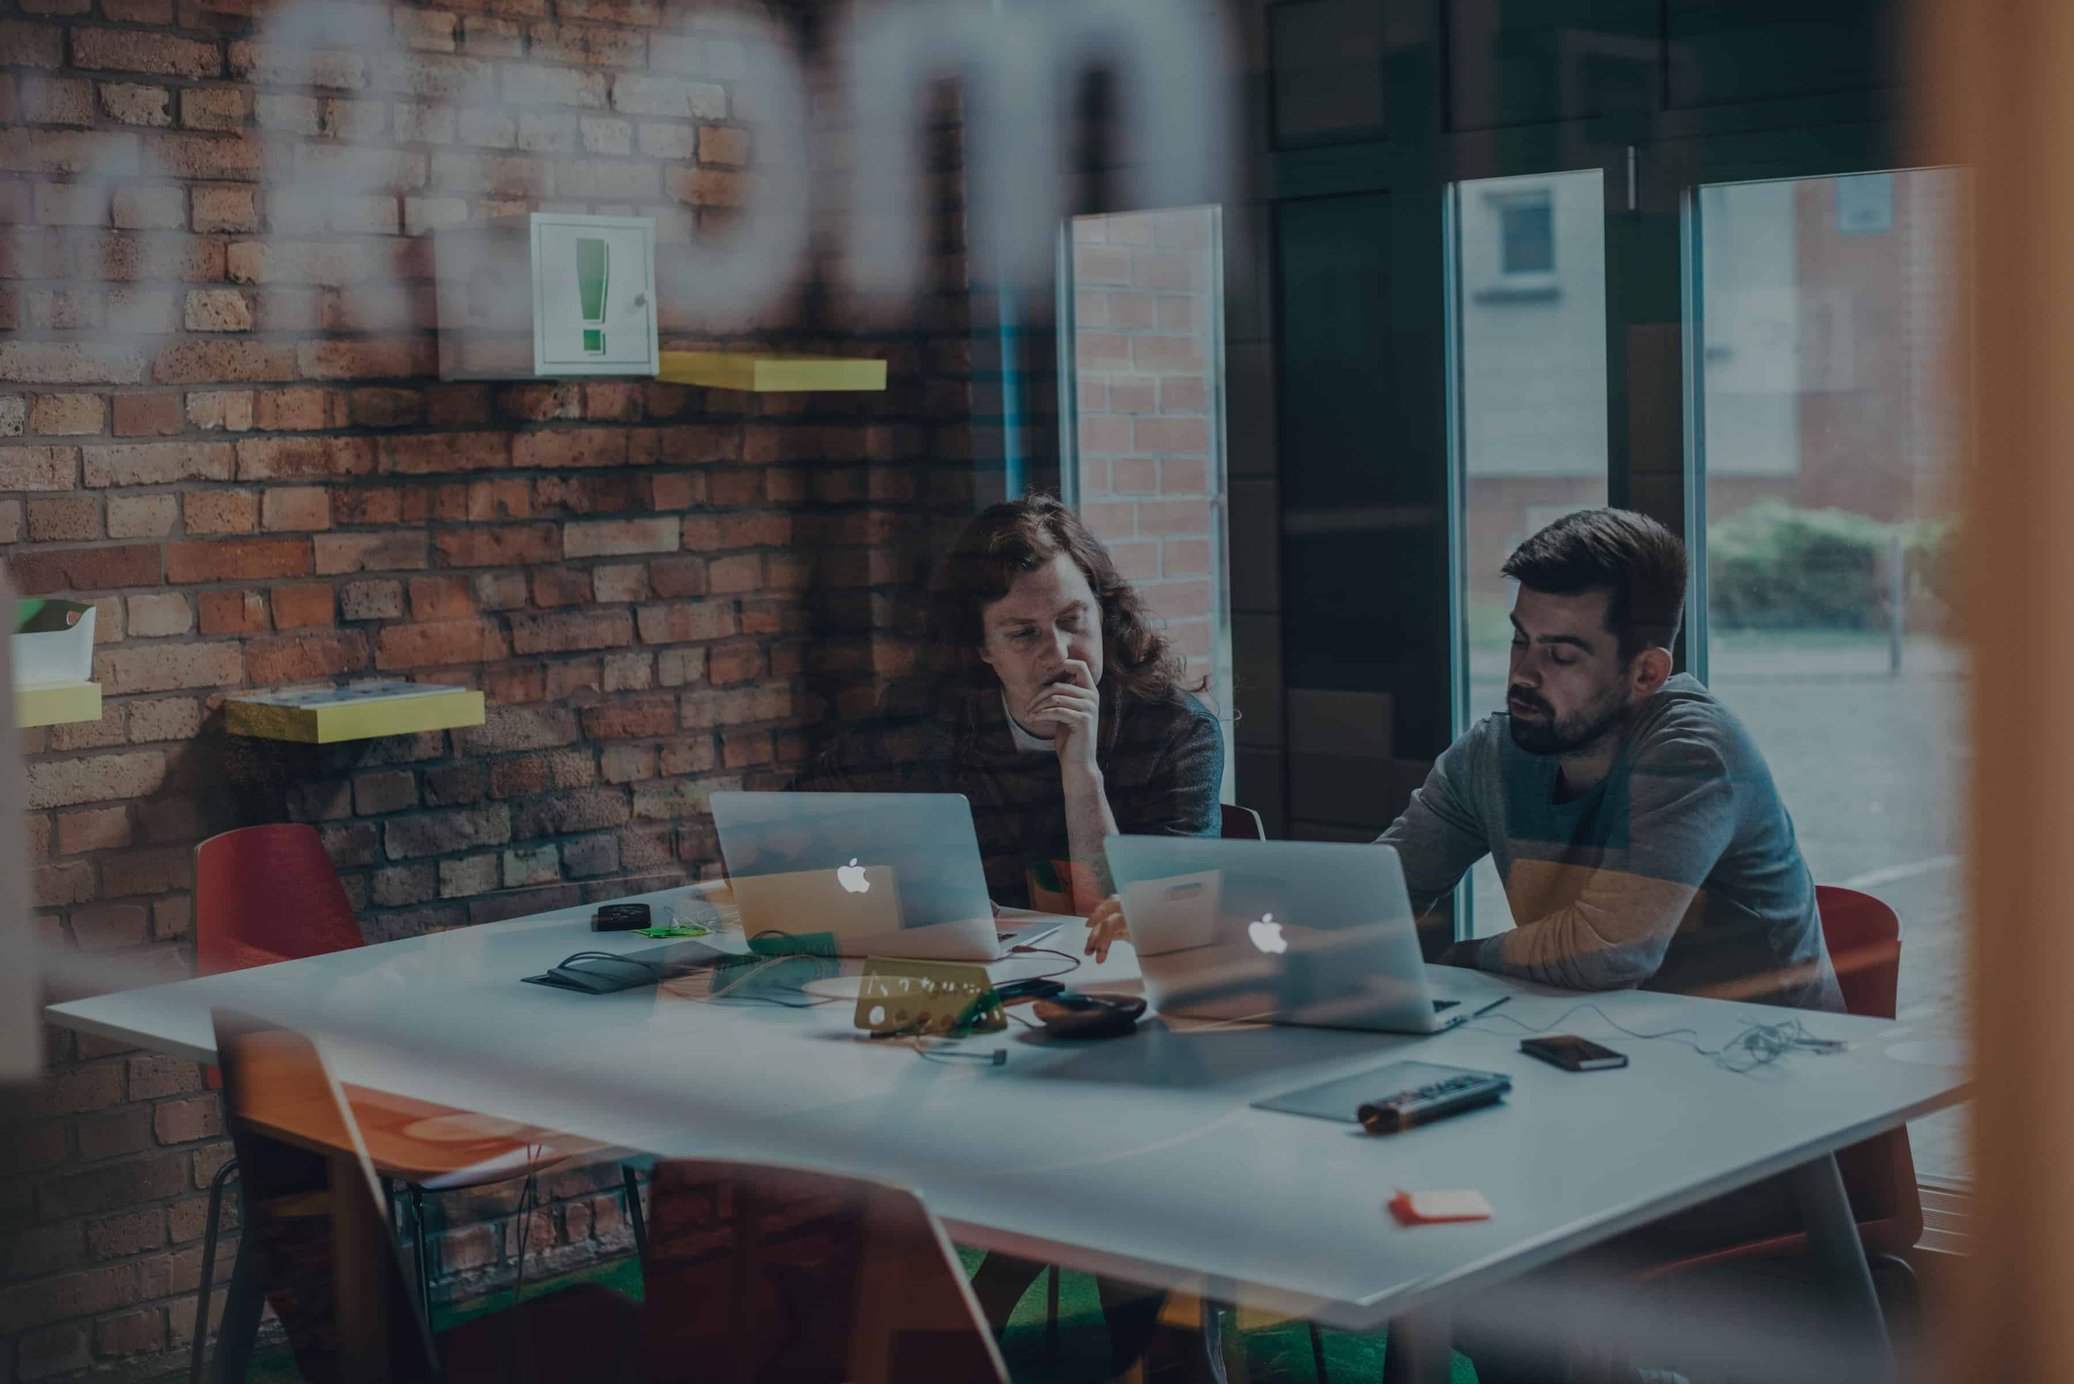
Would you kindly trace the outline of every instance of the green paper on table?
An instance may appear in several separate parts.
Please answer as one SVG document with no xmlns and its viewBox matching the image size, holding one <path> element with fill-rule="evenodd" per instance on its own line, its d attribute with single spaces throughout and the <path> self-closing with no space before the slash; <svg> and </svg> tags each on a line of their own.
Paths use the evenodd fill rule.
<svg viewBox="0 0 2074 1384">
<path fill-rule="evenodd" d="M 694 938 L 711 934 L 712 929 L 696 924 L 669 926 L 654 926 L 647 928 L 633 930 L 635 935 L 658 939 L 681 938 Z"/>
</svg>

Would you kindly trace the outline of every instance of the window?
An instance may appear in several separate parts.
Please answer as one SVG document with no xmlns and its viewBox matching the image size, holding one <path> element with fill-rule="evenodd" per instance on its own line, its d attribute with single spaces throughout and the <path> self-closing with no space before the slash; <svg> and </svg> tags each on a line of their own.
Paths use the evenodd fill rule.
<svg viewBox="0 0 2074 1384">
<path fill-rule="evenodd" d="M 1566 513 L 1607 503 L 1608 387 L 1606 364 L 1606 278 L 1602 171 L 1596 168 L 1552 174 L 1479 180 L 1455 185 L 1450 199 L 1456 284 L 1450 294 L 1455 422 L 1451 461 L 1455 479 L 1456 734 L 1503 705 L 1513 585 L 1499 574 L 1506 556 L 1528 535 Z M 1509 927 L 1509 909 L 1495 868 L 1487 858 L 1472 873 L 1467 900 L 1474 931 L 1484 935 Z M 1570 248 L 1557 270 L 1553 227 L 1560 221 Z M 1477 280 L 1478 266 L 1498 266 L 1498 283 Z M 1536 284 L 1525 293 L 1502 280 Z"/>
<path fill-rule="evenodd" d="M 1496 208 L 1500 223 L 1501 275 L 1508 276 L 1552 274 L 1555 268 L 1555 238 L 1553 209 L 1546 193 L 1497 200 Z"/>
<path fill-rule="evenodd" d="M 1959 845 L 1966 760 L 1967 665 L 1951 619 L 1955 513 L 1951 486 L 1967 450 L 1967 432 L 1947 384 L 1967 379 L 1968 289 L 1954 272 L 1965 180 L 1951 169 L 1891 173 L 1702 186 L 1693 201 L 1697 318 L 1694 440 L 1688 533 L 1699 537 L 1691 620 L 1692 665 L 1744 723 L 1763 749 L 1817 882 L 1870 892 L 1895 908 L 1904 928 L 1897 1014 L 1918 1033 L 1952 1045 L 1963 1041 L 1967 927 Z M 1916 1167 L 1926 1180 L 1961 1178 L 1968 1170 L 1959 1112 L 1948 1112 L 1911 1128 Z"/>
<path fill-rule="evenodd" d="M 1069 231 L 1070 270 L 1062 285 L 1062 376 L 1071 384 L 1062 485 L 1092 531 L 1108 546 L 1123 574 L 1139 590 L 1188 664 L 1188 683 L 1206 683 L 1205 702 L 1222 715 L 1232 706 L 1224 500 L 1222 307 L 1223 279 L 1219 210 L 1213 206 L 1075 217 Z"/>
</svg>

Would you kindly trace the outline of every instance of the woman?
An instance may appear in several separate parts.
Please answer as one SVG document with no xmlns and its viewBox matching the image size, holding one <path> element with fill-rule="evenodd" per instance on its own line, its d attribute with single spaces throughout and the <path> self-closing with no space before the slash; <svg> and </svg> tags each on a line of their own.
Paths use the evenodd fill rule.
<svg viewBox="0 0 2074 1384">
<path fill-rule="evenodd" d="M 1101 544 L 1070 509 L 1051 496 L 1037 494 L 989 507 L 972 520 L 940 564 L 931 586 L 929 671 L 919 685 L 895 691 L 877 721 L 843 735 L 794 785 L 809 790 L 956 792 L 970 800 L 991 895 L 999 905 L 1024 906 L 1051 890 L 1031 886 L 1059 866 L 1074 912 L 1087 913 L 1109 893 L 1102 843 L 1118 834 L 1217 835 L 1224 743 L 1217 719 L 1180 684 L 1181 663 Z M 1098 1279 L 1115 1370 L 1126 1370 L 1146 1349 L 1164 1294 Z M 997 1333 L 1043 1266 L 992 1252 L 972 1279 L 975 1294 Z"/>
<path fill-rule="evenodd" d="M 1078 516 L 1052 496 L 1035 494 L 989 507 L 971 521 L 939 565 L 931 587 L 927 676 L 890 694 L 877 720 L 843 735 L 794 784 L 808 790 L 955 792 L 970 800 L 992 898 L 1004 907 L 1032 904 L 1032 876 L 1043 882 L 1060 865 L 1075 912 L 1086 913 L 1108 893 L 1102 843 L 1115 834 L 1217 835 L 1224 750 L 1220 724 L 1180 683 L 1181 665 L 1137 595 Z"/>
</svg>

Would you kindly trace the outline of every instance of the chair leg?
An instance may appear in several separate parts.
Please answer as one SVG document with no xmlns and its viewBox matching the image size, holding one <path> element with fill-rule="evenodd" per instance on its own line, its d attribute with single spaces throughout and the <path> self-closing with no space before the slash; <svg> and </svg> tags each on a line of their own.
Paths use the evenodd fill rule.
<svg viewBox="0 0 2074 1384">
<path fill-rule="evenodd" d="M 1056 1263 L 1046 1266 L 1046 1296 L 1047 1310 L 1045 1334 L 1045 1346 L 1047 1358 L 1056 1359 L 1059 1352 L 1059 1312 L 1062 1270 Z"/>
<path fill-rule="evenodd" d="M 423 1188 L 411 1183 L 408 1190 L 414 1234 L 413 1238 L 417 1268 L 420 1308 L 426 1331 L 436 1333 L 433 1321 L 433 1300 L 431 1288 L 432 1258 L 429 1227 L 427 1223 Z"/>
<path fill-rule="evenodd" d="M 624 1200 L 637 1254 L 637 1262 L 645 1265 L 647 1257 L 647 1240 L 645 1222 L 642 1209 L 638 1173 L 632 1164 L 622 1164 L 622 1173 Z"/>
<path fill-rule="evenodd" d="M 1330 1384 L 1321 1329 L 1315 1322 L 1306 1322 L 1317 1384 Z"/>
<path fill-rule="evenodd" d="M 1222 1304 L 1204 1296 L 1199 1303 L 1199 1318 L 1201 1361 L 1210 1380 L 1217 1384 L 1227 1384 L 1228 1375 L 1224 1358 L 1222 1325 L 1226 1309 Z"/>
<path fill-rule="evenodd" d="M 225 1161 L 211 1180 L 206 1218 L 195 1323 L 191 1344 L 190 1384 L 203 1384 L 209 1305 L 211 1299 L 215 1257 L 219 1239 L 222 1198 L 229 1179 L 236 1174 L 237 1167 L 235 1158 Z"/>
<path fill-rule="evenodd" d="M 244 1384 L 249 1372 L 251 1357 L 265 1303 L 253 1241 L 249 1235 L 241 1233 L 231 1278 L 226 1293 L 225 1307 L 217 1331 L 211 1377 L 214 1384 Z"/>
</svg>

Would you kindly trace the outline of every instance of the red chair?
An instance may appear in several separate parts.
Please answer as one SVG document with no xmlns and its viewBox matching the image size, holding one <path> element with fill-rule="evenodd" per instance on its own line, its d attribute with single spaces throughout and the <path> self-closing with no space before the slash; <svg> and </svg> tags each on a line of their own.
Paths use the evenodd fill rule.
<svg viewBox="0 0 2074 1384">
<path fill-rule="evenodd" d="M 1265 831 L 1260 814 L 1252 809 L 1233 804 L 1220 804 L 1221 820 L 1220 838 L 1228 839 L 1266 840 Z"/>
<path fill-rule="evenodd" d="M 1904 1254 L 1919 1241 L 1925 1224 L 1906 1127 L 1902 1127 L 1838 1151 L 1837 1162 L 1854 1211 L 1865 1252 L 1876 1271 L 1884 1270 L 1899 1286 L 1909 1306 L 1915 1305 L 1916 1277 Z M 1895 1017 L 1901 944 L 1899 918 L 1891 907 L 1873 896 L 1840 887 L 1817 886 L 1816 897 L 1824 938 L 1848 1013 L 1889 1019 Z M 1704 1267 L 1809 1254 L 1808 1236 L 1795 1232 L 1747 1242 L 1651 1269 L 1643 1277 L 1655 1279 Z"/>
<path fill-rule="evenodd" d="M 196 847 L 194 926 L 198 973 L 212 975 L 357 948 L 365 942 L 341 882 L 316 830 L 305 823 L 240 828 L 205 840 Z M 514 1180 L 598 1147 L 552 1131 L 499 1129 L 486 1137 L 455 1141 L 450 1126 L 465 1113 L 348 1086 L 344 1089 L 371 1160 L 386 1190 L 405 1187 L 411 1212 L 421 1314 L 431 1318 L 431 1255 L 423 1194 L 492 1185 Z M 191 1369 L 199 1380 L 223 1189 L 238 1167 L 235 1158 L 221 1167 L 211 1185 Z M 410 1130 L 434 1118 L 447 1125 L 436 1142 L 413 1137 Z M 215 1071 L 205 1072 L 212 1087 L 221 1086 Z"/>
</svg>

